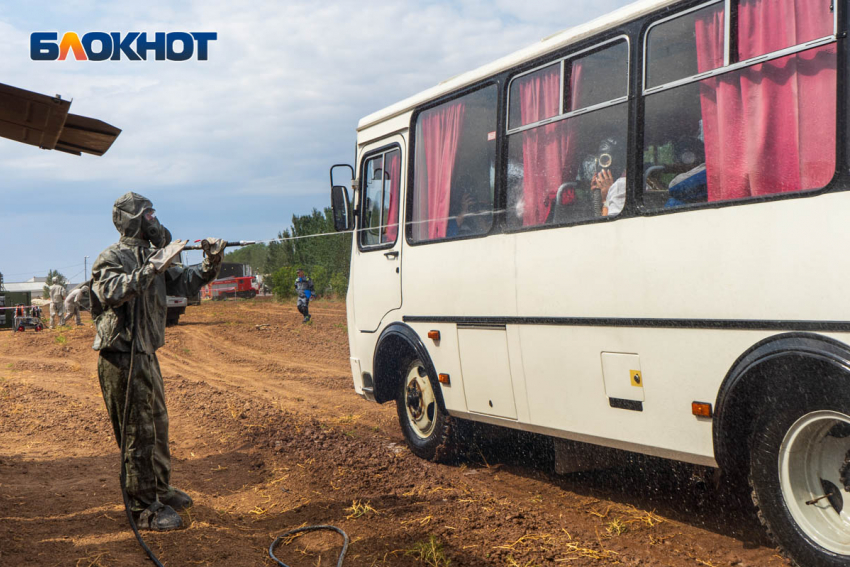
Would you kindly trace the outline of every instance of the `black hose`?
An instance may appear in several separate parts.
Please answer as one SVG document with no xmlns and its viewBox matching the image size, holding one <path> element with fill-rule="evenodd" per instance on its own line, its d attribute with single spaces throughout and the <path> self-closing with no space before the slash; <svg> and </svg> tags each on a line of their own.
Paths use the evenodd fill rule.
<svg viewBox="0 0 850 567">
<path fill-rule="evenodd" d="M 133 327 L 131 335 L 131 346 L 130 360 L 125 395 L 125 403 L 121 428 L 120 455 L 120 484 L 126 513 L 131 527 L 140 545 L 157 567 L 164 567 L 152 550 L 147 546 L 139 532 L 130 507 L 129 497 L 126 490 L 126 473 L 124 461 L 124 457 L 126 452 L 126 426 L 129 418 L 130 398 L 130 390 L 132 382 L 132 375 L 134 364 L 135 344 L 139 317 L 140 299 L 138 296 L 134 301 L 134 312 Z"/>
<path fill-rule="evenodd" d="M 342 567 L 344 559 L 349 543 L 349 538 L 345 532 L 339 528 L 329 525 L 317 525 L 298 528 L 287 532 L 277 537 L 269 547 L 269 555 L 280 567 L 290 567 L 274 556 L 274 549 L 279 542 L 284 538 L 298 533 L 325 530 L 335 531 L 343 537 L 344 541 L 342 549 L 338 557 L 337 567 Z"/>
</svg>

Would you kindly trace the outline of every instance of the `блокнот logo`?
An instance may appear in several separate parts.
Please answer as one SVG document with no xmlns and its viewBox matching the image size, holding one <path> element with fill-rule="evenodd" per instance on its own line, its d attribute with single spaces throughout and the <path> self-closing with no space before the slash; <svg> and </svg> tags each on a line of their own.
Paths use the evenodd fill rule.
<svg viewBox="0 0 850 567">
<path fill-rule="evenodd" d="M 65 60 L 70 51 L 76 60 L 104 61 L 109 60 L 116 61 L 124 58 L 132 61 L 147 60 L 148 52 L 153 52 L 154 60 L 185 61 L 191 59 L 197 54 L 197 60 L 203 61 L 208 60 L 209 42 L 217 39 L 217 32 L 154 32 L 152 41 L 148 39 L 149 34 L 145 32 L 129 32 L 125 34 L 118 32 L 87 32 L 81 37 L 75 32 L 65 32 L 60 42 L 58 32 L 33 32 L 30 39 L 31 59 L 37 61 Z"/>
</svg>

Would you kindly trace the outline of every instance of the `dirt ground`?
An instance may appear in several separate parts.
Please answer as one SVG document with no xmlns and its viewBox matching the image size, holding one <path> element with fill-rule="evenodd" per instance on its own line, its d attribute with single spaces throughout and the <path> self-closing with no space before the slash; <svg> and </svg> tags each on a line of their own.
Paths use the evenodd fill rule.
<svg viewBox="0 0 850 567">
<path fill-rule="evenodd" d="M 170 416 L 174 484 L 191 493 L 196 505 L 183 515 L 187 528 L 166 534 L 145 533 L 146 541 L 166 565 L 273 566 L 267 550 L 277 535 L 301 525 L 334 524 L 352 538 L 345 566 L 485 566 L 529 567 L 549 565 L 789 566 L 767 542 L 746 501 L 724 486 L 716 486 L 688 467 L 639 457 L 612 471 L 553 476 L 547 444 L 541 438 L 512 434 L 488 444 L 486 430 L 457 465 L 437 465 L 415 458 L 406 448 L 397 422 L 395 406 L 365 402 L 352 392 L 344 303 L 319 301 L 311 305 L 313 324 L 303 326 L 293 304 L 278 304 L 258 299 L 210 303 L 190 308 L 177 327 L 167 330 L 167 344 L 159 352 Z M 0 566 L 150 566 L 126 523 L 118 481 L 118 451 L 99 391 L 91 321 L 85 314 L 84 327 L 0 335 Z M 276 555 L 291 567 L 335 566 L 341 539 L 334 533 L 319 533 L 282 541 Z"/>
</svg>

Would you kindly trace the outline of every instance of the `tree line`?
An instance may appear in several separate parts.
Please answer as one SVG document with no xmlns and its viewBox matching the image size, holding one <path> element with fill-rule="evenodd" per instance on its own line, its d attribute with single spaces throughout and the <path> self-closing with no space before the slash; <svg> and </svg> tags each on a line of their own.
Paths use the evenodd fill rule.
<svg viewBox="0 0 850 567">
<path fill-rule="evenodd" d="M 321 211 L 314 208 L 309 215 L 293 215 L 290 227 L 278 233 L 278 241 L 265 244 L 250 245 L 225 255 L 224 261 L 250 265 L 255 272 L 262 274 L 277 298 L 287 298 L 295 295 L 294 284 L 297 269 L 303 268 L 314 283 L 315 293 L 319 295 L 343 297 L 347 291 L 352 241 L 352 233 L 335 233 L 333 224 L 332 209 L 328 207 Z"/>
</svg>

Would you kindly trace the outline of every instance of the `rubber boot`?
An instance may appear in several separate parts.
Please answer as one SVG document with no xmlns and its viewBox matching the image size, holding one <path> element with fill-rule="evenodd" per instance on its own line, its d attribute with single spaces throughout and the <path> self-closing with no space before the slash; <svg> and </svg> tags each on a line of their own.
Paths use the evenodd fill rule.
<svg viewBox="0 0 850 567">
<path fill-rule="evenodd" d="M 147 529 L 155 531 L 166 531 L 178 529 L 182 526 L 182 519 L 174 509 L 157 501 L 152 504 L 138 515 L 136 522 L 139 529 Z"/>
<path fill-rule="evenodd" d="M 172 508 L 176 511 L 181 511 L 192 506 L 193 502 L 192 498 L 185 492 L 175 487 L 169 487 L 172 495 L 168 498 L 160 499 L 161 503 Z"/>
</svg>

